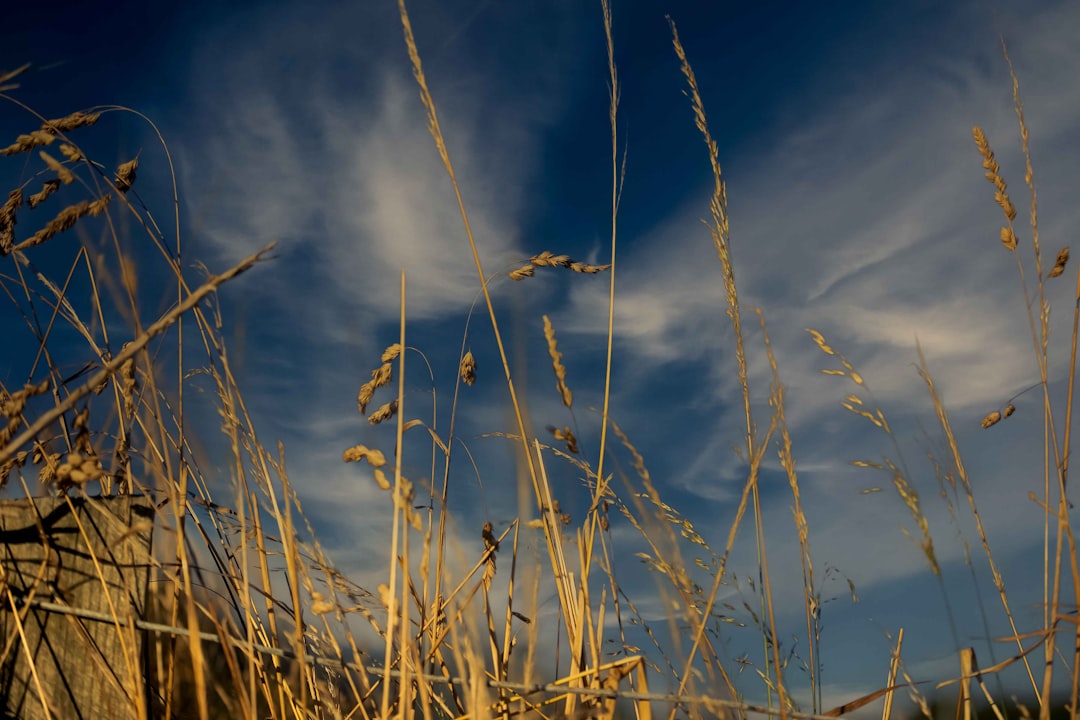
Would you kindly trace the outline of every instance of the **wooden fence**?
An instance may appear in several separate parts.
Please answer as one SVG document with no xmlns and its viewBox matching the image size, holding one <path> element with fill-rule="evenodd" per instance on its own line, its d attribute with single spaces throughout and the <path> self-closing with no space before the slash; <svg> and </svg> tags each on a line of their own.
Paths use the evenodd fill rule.
<svg viewBox="0 0 1080 720">
<path fill-rule="evenodd" d="M 53 497 L 0 501 L 0 693 L 4 693 L 0 717 L 27 720 L 50 718 L 55 720 L 105 718 L 121 720 L 146 716 L 143 633 L 133 623 L 145 616 L 154 508 L 151 499 L 139 495 L 102 498 Z M 29 604 L 32 599 L 100 612 L 117 619 L 112 623 L 89 621 L 40 609 Z"/>
</svg>

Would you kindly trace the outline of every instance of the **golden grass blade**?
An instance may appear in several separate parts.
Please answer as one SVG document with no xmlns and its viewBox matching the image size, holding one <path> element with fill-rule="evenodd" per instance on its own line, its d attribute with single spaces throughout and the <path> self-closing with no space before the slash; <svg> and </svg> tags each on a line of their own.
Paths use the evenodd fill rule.
<svg viewBox="0 0 1080 720">
<path fill-rule="evenodd" d="M 130 343 L 87 382 L 74 390 L 61 402 L 38 418 L 20 435 L 0 449 L 0 463 L 4 463 L 12 457 L 17 450 L 27 444 L 43 430 L 122 368 L 125 362 L 132 358 L 152 340 L 173 325 L 181 315 L 195 307 L 221 285 L 249 269 L 275 246 L 271 245 L 244 260 L 220 275 L 212 276 L 201 286 L 185 298 L 184 302 L 175 307 L 160 318 Z"/>
<path fill-rule="evenodd" d="M 9 90 L 17 88 L 19 84 L 13 84 L 9 82 L 27 70 L 31 67 L 31 63 L 26 63 L 21 66 L 13 70 L 0 73 L 0 92 L 5 92 Z"/>
</svg>

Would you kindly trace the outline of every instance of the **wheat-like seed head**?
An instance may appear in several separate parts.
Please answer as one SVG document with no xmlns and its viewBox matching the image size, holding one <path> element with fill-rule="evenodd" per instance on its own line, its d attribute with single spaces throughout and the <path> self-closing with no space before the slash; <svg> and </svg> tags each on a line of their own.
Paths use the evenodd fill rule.
<svg viewBox="0 0 1080 720">
<path fill-rule="evenodd" d="M 373 371 L 371 381 L 373 388 L 378 388 L 387 385 L 391 381 L 393 366 L 391 361 L 385 361 L 380 367 Z"/>
<path fill-rule="evenodd" d="M 43 150 L 38 153 L 42 159 L 50 169 L 56 172 L 58 178 L 65 184 L 71 184 L 74 180 L 74 175 L 72 171 Z M 61 146 L 62 150 L 68 146 Z"/>
<path fill-rule="evenodd" d="M 36 130 L 28 134 L 20 134 L 14 143 L 4 148 L 0 149 L 0 155 L 8 156 L 28 151 L 34 148 L 49 145 L 55 140 L 55 135 L 45 130 Z"/>
<path fill-rule="evenodd" d="M 534 276 L 535 272 L 535 267 L 531 264 L 527 264 L 510 272 L 509 276 L 511 279 L 519 281 L 526 278 Z"/>
<path fill-rule="evenodd" d="M 557 387 L 561 395 L 564 406 L 568 408 L 572 408 L 572 394 L 565 381 L 566 377 L 566 369 L 562 362 L 562 354 L 557 347 L 557 343 L 553 326 L 548 316 L 544 314 L 543 318 L 544 324 L 544 332 L 557 381 Z"/>
<path fill-rule="evenodd" d="M 1013 229 L 1011 226 L 1003 226 L 1000 231 L 1000 238 L 1002 243 L 1006 248 L 1011 251 L 1015 250 L 1017 246 L 1017 238 Z"/>
<path fill-rule="evenodd" d="M 136 405 L 137 381 L 135 370 L 135 362 L 134 358 L 130 358 L 122 364 L 119 374 L 121 378 L 121 393 L 123 398 L 125 414 L 129 416 L 133 414 Z"/>
<path fill-rule="evenodd" d="M 361 414 L 365 414 L 367 406 L 373 398 L 374 390 L 375 389 L 371 382 L 369 382 L 362 385 L 358 394 L 358 410 Z"/>
<path fill-rule="evenodd" d="M 589 274 L 596 274 L 610 269 L 611 265 L 591 265 L 581 262 L 573 262 L 569 265 L 569 269 L 574 272 Z"/>
<path fill-rule="evenodd" d="M 30 456 L 28 452 L 24 451 L 20 451 L 2 464 L 0 464 L 0 488 L 6 486 L 11 472 L 17 468 L 23 468 Z"/>
<path fill-rule="evenodd" d="M 1012 228 L 1012 223 L 1016 216 L 1016 211 L 1007 192 L 1007 186 L 1000 173 L 1000 169 L 983 130 L 976 125 L 973 129 L 973 137 L 979 152 L 983 159 L 983 166 L 986 178 L 995 188 L 995 200 L 1003 210 L 1008 226 L 1002 229 L 1001 236 L 1002 241 L 1006 248 L 1011 251 L 1015 250 L 1017 244 L 1015 234 Z"/>
<path fill-rule="evenodd" d="M 135 180 L 139 162 L 137 156 L 131 160 L 120 165 L 116 171 L 115 184 L 119 192 L 126 193 L 132 186 Z"/>
<path fill-rule="evenodd" d="M 343 461 L 350 462 L 366 461 L 374 468 L 379 468 L 385 466 L 387 462 L 384 453 L 377 449 L 368 448 L 367 446 L 360 444 L 345 450 L 343 454 Z"/>
<path fill-rule="evenodd" d="M 80 218 L 87 216 L 98 216 L 106 209 L 111 198 L 111 195 L 105 195 L 97 200 L 91 201 L 84 201 L 66 208 L 28 239 L 14 246 L 14 250 L 21 250 L 41 244 L 51 239 L 56 235 L 73 227 Z"/>
<path fill-rule="evenodd" d="M 95 124 L 100 117 L 100 113 L 89 113 L 78 111 L 64 117 L 46 121 L 41 128 L 45 130 L 52 130 L 62 132 L 67 132 L 85 126 L 89 126 Z"/>
<path fill-rule="evenodd" d="M 16 222 L 15 212 L 18 206 L 22 204 L 23 196 L 21 189 L 17 188 L 9 192 L 9 196 L 3 206 L 0 206 L 0 257 L 9 254 L 14 246 L 14 226 Z"/>
<path fill-rule="evenodd" d="M 592 265 L 574 260 L 566 255 L 556 255 L 548 251 L 543 251 L 537 255 L 531 257 L 529 264 L 518 268 L 509 273 L 510 279 L 519 280 L 534 276 L 535 268 L 550 267 L 562 267 L 578 273 L 595 274 L 610 269 L 611 265 Z"/>
<path fill-rule="evenodd" d="M 360 413 L 364 415 L 367 406 L 372 399 L 376 389 L 386 385 L 391 381 L 393 368 L 392 361 L 387 361 L 371 373 L 371 380 L 361 386 L 358 396 L 358 408 Z M 396 345 L 388 349 L 383 355 L 385 358 Z"/>
<path fill-rule="evenodd" d="M 1001 411 L 994 411 L 986 415 L 981 421 L 981 427 L 985 429 L 993 426 L 1014 414 L 1016 409 L 1014 404 L 1010 403 Z"/>
<path fill-rule="evenodd" d="M 566 443 L 567 451 L 572 454 L 579 454 L 578 440 L 568 425 L 561 428 L 550 426 L 546 427 L 552 434 L 555 439 Z"/>
<path fill-rule="evenodd" d="M 396 398 L 379 407 L 369 418 L 369 423 L 373 425 L 379 424 L 391 418 L 396 414 L 398 407 L 398 402 Z"/>
<path fill-rule="evenodd" d="M 398 343 L 394 343 L 388 347 L 383 353 L 381 357 L 381 362 L 385 364 L 391 362 L 397 358 L 401 350 L 401 345 Z"/>
<path fill-rule="evenodd" d="M 460 362 L 459 373 L 461 380 L 471 387 L 476 382 L 476 361 L 470 349 L 465 355 Z"/>
<path fill-rule="evenodd" d="M 391 483 L 382 469 L 387 463 L 385 456 L 380 450 L 369 448 L 361 444 L 346 449 L 343 454 L 343 461 L 348 462 L 354 462 L 365 461 L 374 468 L 373 477 L 383 491 L 391 489 Z"/>
<path fill-rule="evenodd" d="M 58 189 L 60 185 L 60 182 L 57 178 L 44 182 L 41 191 L 30 196 L 27 200 L 27 204 L 32 210 L 40 204 Z"/>
<path fill-rule="evenodd" d="M 81 150 L 75 146 L 67 143 L 63 143 L 58 147 L 68 161 L 75 163 L 81 160 L 85 159 L 85 157 Z"/>
<path fill-rule="evenodd" d="M 47 121 L 39 129 L 27 134 L 20 134 L 14 143 L 0 150 L 0 155 L 9 156 L 51 144 L 55 139 L 58 133 L 72 130 L 85 125 L 93 125 L 101 115 L 94 113 L 77 112 L 64 118 Z"/>
<path fill-rule="evenodd" d="M 531 258 L 530 262 L 537 267 L 552 267 L 561 266 L 566 267 L 572 262 L 567 255 L 555 255 L 549 251 L 542 251 L 541 253 Z"/>
<path fill-rule="evenodd" d="M 1054 265 L 1047 275 L 1052 278 L 1060 276 L 1064 271 L 1066 265 L 1069 259 L 1070 253 L 1069 248 L 1067 246 L 1058 252 Z"/>
<path fill-rule="evenodd" d="M 824 336 L 819 331 L 809 328 L 805 329 L 811 336 L 813 340 L 822 352 L 829 355 L 837 355 L 836 351 L 826 343 Z"/>
</svg>

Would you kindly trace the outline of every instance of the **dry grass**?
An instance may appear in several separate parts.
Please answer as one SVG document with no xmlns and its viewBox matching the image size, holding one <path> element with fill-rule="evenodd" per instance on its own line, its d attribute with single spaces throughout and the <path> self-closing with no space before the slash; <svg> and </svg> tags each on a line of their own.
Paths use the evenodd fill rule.
<svg viewBox="0 0 1080 720">
<path fill-rule="evenodd" d="M 828 711 L 823 705 L 822 573 L 816 570 L 780 369 L 761 310 L 762 347 L 748 343 L 732 256 L 726 187 L 697 79 L 672 21 L 672 41 L 713 178 L 709 225 L 731 324 L 744 430 L 739 446 L 746 477 L 721 549 L 715 550 L 690 520 L 664 501 L 641 453 L 610 413 L 619 203 L 626 167 L 618 133 L 619 90 L 610 6 L 602 3 L 608 58 L 611 135 L 611 258 L 597 266 L 544 250 L 507 274 L 518 281 L 558 267 L 586 277 L 607 271 L 609 294 L 602 409 L 579 419 L 553 323 L 543 314 L 543 332 L 565 417 L 545 425 L 555 445 L 542 444 L 524 407 L 404 1 L 398 0 L 405 42 L 434 143 L 455 193 L 505 383 L 512 427 L 488 432 L 516 448 L 520 510 L 503 528 L 487 516 L 464 547 L 450 533 L 451 461 L 463 450 L 481 478 L 485 474 L 455 431 L 461 388 L 477 384 L 477 362 L 464 332 L 448 416 L 433 400 L 429 420 L 406 392 L 406 359 L 422 358 L 438 392 L 437 372 L 406 338 L 406 276 L 401 279 L 399 339 L 384 350 L 357 394 L 358 411 L 373 425 L 394 425 L 392 451 L 357 443 L 341 454 L 381 489 L 392 515 L 385 581 L 369 592 L 339 573 L 320 545 L 287 474 L 283 448 L 261 444 L 235 378 L 214 299 L 217 289 L 263 261 L 267 250 L 195 283 L 175 263 L 181 238 L 165 236 L 133 190 L 141 159 L 108 166 L 87 159 L 76 140 L 107 111 L 77 112 L 54 121 L 28 113 L 30 128 L 0 153 L 24 156 L 31 178 L 10 191 L 0 211 L 0 284 L 30 333 L 6 347 L 35 350 L 31 371 L 20 387 L 0 389 L 0 484 L 31 499 L 44 489 L 72 508 L 105 506 L 126 495 L 149 498 L 150 515 L 121 528 L 117 544 L 154 534 L 154 548 L 137 563 L 149 581 L 148 602 L 136 598 L 138 585 L 109 581 L 115 548 L 94 543 L 82 519 L 77 534 L 101 607 L 64 607 L 44 517 L 35 517 L 30 545 L 46 551 L 31 575 L 6 570 L 0 580 L 8 626 L 1 662 L 20 663 L 25 681 L 20 708 L 62 717 L 64 700 L 50 690 L 47 663 L 30 648 L 34 618 L 64 611 L 81 634 L 77 650 L 90 660 L 77 670 L 113 695 L 128 717 L 352 718 L 621 717 L 743 717 L 749 710 L 789 717 L 845 715 L 881 698 L 888 719 L 897 689 L 908 690 L 927 717 L 930 705 L 903 665 L 901 629 L 891 658 L 879 658 L 885 686 Z M 999 236 L 1017 262 L 1043 389 L 1047 460 L 1040 504 L 1045 508 L 1044 619 L 1039 629 L 1021 628 L 1015 617 L 946 407 L 919 347 L 918 366 L 947 449 L 936 460 L 943 495 L 964 493 L 1016 653 L 983 669 L 950 626 L 957 649 L 957 677 L 937 680 L 939 687 L 957 686 L 959 708 L 971 709 L 972 679 L 1000 718 L 1005 705 L 982 681 L 1017 663 L 1024 666 L 1042 718 L 1049 718 L 1055 680 L 1063 675 L 1058 633 L 1073 633 L 1070 698 L 1076 708 L 1080 676 L 1080 625 L 1070 613 L 1063 572 L 1080 588 L 1080 568 L 1065 503 L 1073 386 L 1063 404 L 1066 442 L 1058 444 L 1049 386 L 1046 279 L 1062 276 L 1070 256 L 1066 247 L 1043 273 L 1032 167 L 1018 81 L 1011 75 L 1030 198 L 1036 291 L 1031 301 L 1004 174 L 982 129 L 972 131 L 986 177 L 1005 219 Z M 788 483 L 800 564 L 806 648 L 805 672 L 796 672 L 780 634 L 769 564 L 773 530 L 765 527 L 758 479 L 769 451 L 775 452 Z M 880 459 L 856 459 L 853 464 L 886 473 L 917 529 L 917 538 L 951 619 L 952 611 L 924 505 L 896 434 L 862 374 L 820 331 L 807 331 L 832 364 L 821 371 L 853 383 L 841 406 L 886 435 L 896 452 Z M 761 640 L 755 707 L 733 682 L 719 629 L 738 624 L 720 589 L 737 583 L 728 568 L 748 511 L 753 525 L 757 578 L 742 606 Z M 161 257 L 140 272 L 165 274 L 177 292 L 172 308 L 147 323 L 135 298 L 140 276 L 117 229 L 121 215 Z M 190 396 L 195 380 L 209 382 L 228 449 L 228 478 L 215 477 L 188 420 L 201 409 Z M 649 618 L 627 588 L 616 547 L 630 537 L 669 614 L 661 623 Z M 574 472 L 589 500 L 582 514 L 565 512 L 551 474 L 556 465 Z M 753 407 L 748 355 L 758 351 L 771 368 L 766 419 Z M 23 270 L 46 243 L 71 266 L 61 281 Z M 406 445 L 431 451 L 426 479 L 405 476 Z M 1016 411 L 1012 398 L 983 417 L 983 428 L 997 426 Z M 85 341 L 81 353 L 57 346 L 58 323 Z M 110 658 L 87 624 L 105 621 Z M 1070 364 L 1074 369 L 1080 313 L 1080 274 Z M 1041 646 L 1046 668 L 1039 679 L 1028 657 Z M 68 291 L 75 279 L 93 289 L 89 300 Z M 22 212 L 53 206 L 51 221 Z M 396 378 L 396 392 L 370 407 Z M 540 596 L 554 597 L 555 608 L 541 608 Z M 653 647 L 638 647 L 631 627 Z M 118 306 L 106 310 L 105 286 Z M 77 228 L 81 242 L 59 237 Z M 18 72 L 0 75 L 7 89 Z"/>
</svg>

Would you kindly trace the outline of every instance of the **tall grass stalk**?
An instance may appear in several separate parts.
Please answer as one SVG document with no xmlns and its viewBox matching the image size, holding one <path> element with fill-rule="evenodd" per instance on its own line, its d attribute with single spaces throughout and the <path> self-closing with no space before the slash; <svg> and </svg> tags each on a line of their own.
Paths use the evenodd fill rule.
<svg viewBox="0 0 1080 720">
<path fill-rule="evenodd" d="M 392 507 L 385 582 L 372 592 L 343 576 L 321 546 L 287 468 L 284 446 L 264 447 L 236 378 L 217 299 L 219 289 L 270 259 L 271 246 L 195 283 L 185 272 L 179 198 L 171 154 L 157 127 L 131 109 L 107 106 L 48 120 L 6 94 L 19 72 L 0 73 L 0 99 L 30 124 L 0 155 L 20 157 L 26 168 L 0 211 L 0 289 L 28 329 L 19 347 L 33 353 L 24 383 L 0 389 L 0 471 L 12 494 L 56 493 L 70 512 L 129 493 L 153 498 L 154 520 L 129 532 L 155 532 L 146 615 L 161 624 L 139 631 L 122 595 L 109 594 L 110 551 L 94 547 L 90 525 L 77 520 L 76 531 L 93 569 L 86 581 L 101 586 L 118 655 L 107 663 L 88 641 L 86 670 L 126 699 L 133 718 L 355 718 L 622 717 L 621 696 L 637 718 L 720 715 L 739 717 L 750 710 L 786 717 L 838 717 L 883 699 L 883 720 L 893 717 L 895 690 L 906 688 L 927 717 L 930 705 L 901 658 L 903 627 L 887 663 L 885 686 L 824 711 L 822 587 L 831 574 L 816 572 L 781 373 L 763 311 L 757 311 L 770 378 L 767 421 L 751 403 L 749 344 L 734 267 L 725 179 L 697 80 L 673 20 L 668 27 L 712 175 L 708 228 L 717 256 L 733 340 L 745 479 L 721 548 L 715 550 L 690 520 L 664 501 L 643 455 L 616 419 L 613 372 L 619 208 L 628 166 L 619 131 L 620 86 L 610 0 L 600 0 L 606 46 L 610 137 L 610 262 L 596 266 L 544 249 L 513 269 L 486 274 L 404 0 L 397 0 L 404 42 L 434 145 L 451 185 L 483 300 L 512 410 L 512 427 L 485 435 L 514 445 L 519 468 L 518 515 L 497 530 L 484 499 L 482 529 L 467 543 L 453 532 L 451 468 L 468 459 L 477 478 L 485 474 L 458 427 L 458 414 L 484 364 L 473 356 L 469 313 L 457 362 L 452 403 L 441 403 L 441 368 L 407 340 L 406 273 L 401 271 L 397 341 L 385 349 L 357 397 L 358 410 L 373 426 L 394 420 L 392 453 L 357 443 L 342 453 L 362 481 L 378 485 Z M 1017 265 L 1042 393 L 1044 440 L 1043 510 L 1043 618 L 1038 632 L 1026 632 L 1015 614 L 943 396 L 917 343 L 918 368 L 944 441 L 935 466 L 965 497 L 1017 654 L 979 669 L 973 649 L 961 646 L 925 506 L 894 429 L 856 368 L 815 329 L 812 342 L 839 365 L 823 370 L 855 383 L 841 406 L 888 434 L 896 455 L 854 464 L 885 472 L 918 529 L 917 540 L 942 593 L 957 652 L 955 676 L 937 682 L 939 689 L 955 684 L 958 707 L 971 716 L 977 687 L 999 719 L 1007 712 L 982 679 L 1022 664 L 1043 720 L 1051 715 L 1054 682 L 1068 674 L 1073 709 L 1080 693 L 1080 625 L 1067 607 L 1080 603 L 1080 568 L 1066 500 L 1080 303 L 1078 272 L 1063 423 L 1051 401 L 1048 282 L 1065 269 L 1067 247 L 1044 273 L 1031 150 L 1016 75 L 1004 44 L 1025 164 L 1035 290 L 1030 294 L 1007 185 L 984 132 L 975 127 L 974 140 L 1004 219 L 999 236 Z M 492 286 L 565 270 L 585 277 L 609 271 L 603 376 L 590 386 L 602 393 L 596 432 L 577 416 L 557 324 L 542 314 L 544 338 L 566 420 L 554 421 L 542 442 L 525 407 L 523 390 L 495 312 Z M 792 670 L 770 567 L 778 549 L 758 484 L 771 449 L 788 482 L 802 585 L 799 611 L 808 649 L 805 692 Z M 121 113 L 147 121 L 171 178 L 172 220 L 163 231 L 140 195 L 135 174 L 156 166 L 149 151 L 110 166 L 88 158 L 76 140 L 102 117 Z M 736 686 L 723 656 L 724 598 L 737 539 L 748 509 L 754 524 L 755 607 L 745 603 L 760 642 L 756 684 Z M 48 560 L 32 583 L 3 567 L 3 601 L 11 621 L 0 664 L 27 657 L 26 702 L 55 717 L 59 706 L 31 642 L 31 608 L 58 600 L 45 594 Z M 632 538 L 668 615 L 658 622 L 627 589 L 623 530 Z M 143 273 L 176 284 L 172 306 L 152 318 L 139 303 Z M 421 364 L 404 361 L 409 351 L 424 361 L 433 391 L 429 420 L 420 420 L 405 372 L 423 372 Z M 562 508 L 565 468 L 579 479 L 589 505 L 577 524 Z M 220 419 L 225 471 L 193 430 L 207 415 Z M 46 243 L 57 258 L 71 257 L 55 281 L 33 263 Z M 157 253 L 136 269 L 127 227 Z M 1063 671 L 1057 634 L 1068 624 L 1073 640 L 1072 666 Z M 405 476 L 418 449 L 430 460 L 430 481 Z M 992 427 L 1016 411 L 1011 401 L 982 421 Z M 1042 646 L 1044 671 L 1038 679 L 1027 657 Z M 812 713 L 800 712 L 798 697 L 808 695 Z M 952 522 L 960 522 L 941 479 Z M 213 416 L 195 399 L 211 397 Z M 1077 597 L 1066 599 L 1067 571 Z M 664 682 L 673 693 L 648 694 Z M 34 525 L 49 548 L 40 516 Z M 746 701 L 764 695 L 765 708 Z M 76 234 L 79 246 L 62 254 Z"/>
</svg>

